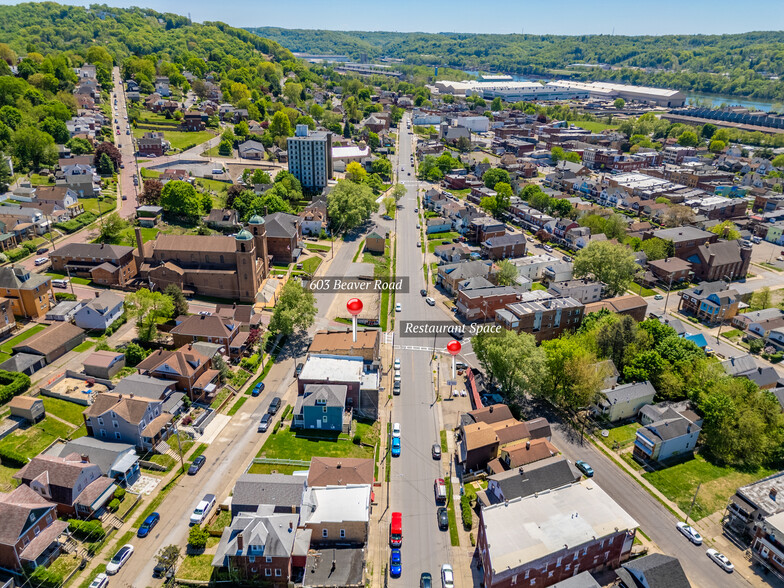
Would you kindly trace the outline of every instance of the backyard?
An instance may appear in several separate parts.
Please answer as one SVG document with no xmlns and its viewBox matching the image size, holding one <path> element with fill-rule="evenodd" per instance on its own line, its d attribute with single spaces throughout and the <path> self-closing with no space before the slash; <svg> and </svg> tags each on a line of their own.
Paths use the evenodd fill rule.
<svg viewBox="0 0 784 588">
<path fill-rule="evenodd" d="M 17 453 L 29 459 L 34 458 L 59 438 L 66 438 L 73 431 L 74 427 L 53 418 L 47 418 L 42 421 L 25 429 L 15 431 L 0 441 L 0 446 L 11 449 Z"/>
<path fill-rule="evenodd" d="M 173 150 L 183 150 L 205 142 L 214 137 L 215 135 L 207 130 L 203 131 L 193 132 L 169 130 L 163 127 L 159 130 L 163 131 L 166 140 L 170 143 Z M 133 137 L 140 138 L 145 133 L 150 131 L 150 129 L 133 128 Z"/>
<path fill-rule="evenodd" d="M 185 580 L 189 580 L 206 582 L 210 580 L 213 571 L 212 560 L 214 555 L 206 554 L 190 555 L 185 557 L 176 572 L 176 577 Z"/>
<path fill-rule="evenodd" d="M 616 427 L 608 430 L 608 436 L 606 437 L 600 435 L 599 438 L 609 448 L 614 449 L 617 443 L 620 448 L 622 448 L 633 443 L 636 437 L 636 431 L 642 426 L 638 423 L 634 422 L 629 424 Z"/>
<path fill-rule="evenodd" d="M 256 456 L 274 459 L 284 459 L 308 461 L 314 456 L 332 457 L 373 458 L 374 454 L 373 448 L 379 435 L 377 424 L 356 423 L 357 431 L 364 443 L 372 446 L 368 447 L 354 444 L 348 435 L 324 434 L 315 434 L 303 431 L 292 432 L 289 428 L 282 428 L 276 433 L 271 435 Z"/>
<path fill-rule="evenodd" d="M 84 424 L 83 412 L 87 407 L 65 400 L 43 396 L 39 396 L 43 401 L 45 410 L 48 415 L 53 415 L 61 419 L 69 422 L 77 426 Z"/>
<path fill-rule="evenodd" d="M 38 324 L 12 338 L 1 345 L 0 346 L 0 351 L 9 355 L 13 352 L 12 350 L 14 346 L 19 344 L 30 337 L 46 328 L 46 325 Z"/>
</svg>

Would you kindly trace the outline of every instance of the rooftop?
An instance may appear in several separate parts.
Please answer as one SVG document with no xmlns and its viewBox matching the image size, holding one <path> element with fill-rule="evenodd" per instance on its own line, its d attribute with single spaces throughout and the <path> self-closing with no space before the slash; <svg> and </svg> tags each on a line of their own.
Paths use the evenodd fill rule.
<svg viewBox="0 0 784 588">
<path fill-rule="evenodd" d="M 302 500 L 305 478 L 301 476 L 297 476 L 278 474 L 243 474 L 237 480 L 234 487 L 232 497 L 232 503 L 236 505 L 259 505 L 263 504 L 290 507 L 299 506 Z"/>
<path fill-rule="evenodd" d="M 303 380 L 345 382 L 352 382 L 361 380 L 363 371 L 363 360 L 359 357 L 338 356 L 323 354 L 310 354 L 307 359 L 298 379 Z"/>
<path fill-rule="evenodd" d="M 643 382 L 636 382 L 619 385 L 600 391 L 606 397 L 606 403 L 615 404 L 619 402 L 627 402 L 648 396 L 654 396 L 656 391 L 652 384 L 648 381 Z"/>
<path fill-rule="evenodd" d="M 310 523 L 317 524 L 331 522 L 355 521 L 368 522 L 370 505 L 371 488 L 370 484 L 359 484 L 357 485 L 331 486 L 307 489 L 302 500 L 302 511 L 301 520 L 304 525 Z"/>
</svg>

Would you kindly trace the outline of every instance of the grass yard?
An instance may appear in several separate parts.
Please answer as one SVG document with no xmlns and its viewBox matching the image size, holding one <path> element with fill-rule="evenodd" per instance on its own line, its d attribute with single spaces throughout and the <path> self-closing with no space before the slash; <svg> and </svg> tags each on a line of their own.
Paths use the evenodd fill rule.
<svg viewBox="0 0 784 588">
<path fill-rule="evenodd" d="M 303 271 L 309 274 L 314 274 L 322 262 L 322 259 L 319 257 L 311 257 L 302 262 L 302 267 Z"/>
<path fill-rule="evenodd" d="M 547 291 L 547 287 L 538 282 L 533 282 L 531 286 L 532 291 L 539 290 Z"/>
<path fill-rule="evenodd" d="M 176 572 L 176 577 L 184 580 L 188 580 L 208 582 L 212 575 L 214 569 L 212 565 L 212 560 L 215 555 L 205 554 L 199 555 L 189 555 L 185 557 Z"/>
<path fill-rule="evenodd" d="M 81 352 L 86 351 L 93 347 L 94 346 L 96 342 L 95 341 L 85 340 L 80 344 L 73 349 L 73 351 L 77 352 Z"/>
<path fill-rule="evenodd" d="M 205 142 L 214 137 L 215 135 L 207 130 L 203 131 L 193 132 L 170 130 L 163 126 L 158 130 L 163 131 L 165 139 L 170 143 L 173 150 L 182 150 Z M 134 128 L 132 131 L 134 137 L 138 139 L 151 129 Z"/>
<path fill-rule="evenodd" d="M 605 130 L 610 129 L 617 129 L 619 125 L 609 124 L 597 121 L 575 121 L 572 123 L 579 127 L 592 132 L 599 133 Z"/>
<path fill-rule="evenodd" d="M 18 485 L 18 482 L 12 477 L 20 470 L 2 465 L 0 465 L 0 490 L 4 492 L 10 491 Z"/>
<path fill-rule="evenodd" d="M 636 435 L 636 431 L 642 426 L 638 423 L 634 422 L 629 424 L 616 427 L 608 430 L 609 436 L 606 438 L 600 435 L 599 438 L 608 448 L 613 448 L 617 442 L 622 447 L 634 442 Z"/>
<path fill-rule="evenodd" d="M 242 396 L 235 402 L 227 412 L 227 416 L 233 416 L 243 405 L 247 400 L 247 396 Z"/>
<path fill-rule="evenodd" d="M 448 453 L 447 434 L 446 430 L 441 429 L 440 434 L 440 441 L 442 456 L 446 456 Z"/>
<path fill-rule="evenodd" d="M 39 454 L 58 438 L 66 438 L 75 427 L 50 418 L 47 418 L 42 421 L 34 425 L 27 429 L 15 431 L 0 441 L 0 446 L 8 447 L 13 449 L 17 452 L 31 459 Z"/>
<path fill-rule="evenodd" d="M 743 335 L 743 331 L 736 329 L 730 329 L 730 330 L 723 332 L 722 332 L 721 336 L 731 340 L 742 336 Z"/>
<path fill-rule="evenodd" d="M 356 445 L 344 435 L 328 435 L 323 434 L 318 436 L 304 431 L 292 432 L 289 428 L 280 430 L 275 434 L 270 436 L 256 457 L 264 457 L 274 459 L 284 459 L 308 461 L 314 456 L 331 457 L 338 457 L 373 458 L 373 449 Z"/>
<path fill-rule="evenodd" d="M 12 348 L 27 339 L 46 328 L 46 325 L 38 324 L 7 341 L 4 344 L 0 345 L 0 351 L 8 354 L 12 354 L 13 350 Z"/>
<path fill-rule="evenodd" d="M 305 248 L 308 250 L 313 251 L 329 252 L 332 249 L 328 246 L 321 245 L 317 244 L 308 243 Z"/>
<path fill-rule="evenodd" d="M 220 532 L 227 526 L 231 524 L 231 512 L 228 510 L 221 510 L 215 520 L 208 528 L 208 530 L 215 532 L 215 531 Z"/>
<path fill-rule="evenodd" d="M 83 205 L 85 212 L 91 212 L 96 215 L 105 214 L 115 209 L 117 204 L 116 197 L 113 196 L 99 199 L 97 198 L 81 198 L 77 200 Z"/>
<path fill-rule="evenodd" d="M 430 253 L 434 253 L 435 248 L 442 245 L 450 244 L 452 240 L 446 240 L 440 241 L 437 240 L 433 241 L 429 241 L 428 244 L 428 252 Z"/>
<path fill-rule="evenodd" d="M 30 183 L 35 186 L 42 185 L 53 185 L 49 180 L 50 176 L 47 175 L 31 174 L 29 176 Z"/>
<path fill-rule="evenodd" d="M 269 464 L 263 464 L 253 463 L 248 470 L 247 473 L 254 474 L 265 474 L 278 473 L 286 475 L 290 475 L 297 471 L 303 470 L 304 468 L 300 466 Z"/>
<path fill-rule="evenodd" d="M 216 396 L 212 403 L 211 402 L 210 408 L 217 409 L 229 395 L 231 392 L 229 388 L 224 387 Z"/>
<path fill-rule="evenodd" d="M 205 157 L 225 158 L 229 159 L 235 157 L 236 152 L 233 148 L 231 155 L 223 155 L 219 153 L 220 145 L 215 146 L 210 148 L 202 152 L 201 155 Z"/>
<path fill-rule="evenodd" d="M 156 454 L 152 455 L 148 455 L 145 460 L 156 464 L 165 467 L 167 472 L 171 470 L 175 466 L 176 462 L 174 458 L 169 455 L 163 454 Z M 163 473 L 156 470 L 148 470 L 159 475 Z M 143 465 L 141 470 L 147 470 Z"/>
<path fill-rule="evenodd" d="M 773 474 L 777 470 L 762 468 L 752 473 L 739 471 L 729 467 L 714 465 L 698 454 L 692 459 L 657 472 L 643 474 L 645 478 L 666 496 L 678 504 L 683 511 L 688 512 L 697 485 L 702 484 L 691 514 L 692 519 L 698 520 L 726 507 L 730 496 L 740 487 Z"/>
<path fill-rule="evenodd" d="M 447 505 L 449 526 L 450 540 L 452 546 L 459 546 L 459 535 L 455 513 L 455 507 L 451 481 L 450 477 L 445 479 L 447 490 Z"/>
<path fill-rule="evenodd" d="M 156 228 L 144 228 L 140 228 L 143 242 L 145 243 L 154 240 L 162 229 Z M 130 244 L 136 246 L 134 226 L 124 230 L 121 234 L 119 242 Z"/>
<path fill-rule="evenodd" d="M 451 241 L 452 239 L 460 237 L 459 233 L 452 231 L 448 232 L 444 232 L 428 234 L 427 237 L 428 241 L 439 240 L 447 240 Z"/>
<path fill-rule="evenodd" d="M 88 576 L 79 586 L 79 588 L 89 588 L 96 576 L 101 573 L 105 573 L 106 568 L 106 564 L 99 564 L 96 568 L 92 570 Z"/>
<path fill-rule="evenodd" d="M 50 565 L 48 569 L 50 572 L 61 575 L 64 578 L 68 576 L 71 572 L 75 570 L 81 561 L 81 558 L 74 554 L 60 554 Z"/>
<path fill-rule="evenodd" d="M 76 426 L 80 426 L 84 424 L 84 420 L 82 414 L 87 407 L 61 399 L 43 396 L 39 396 L 42 400 L 47 414 L 51 414 L 59 418 L 74 424 Z"/>
</svg>

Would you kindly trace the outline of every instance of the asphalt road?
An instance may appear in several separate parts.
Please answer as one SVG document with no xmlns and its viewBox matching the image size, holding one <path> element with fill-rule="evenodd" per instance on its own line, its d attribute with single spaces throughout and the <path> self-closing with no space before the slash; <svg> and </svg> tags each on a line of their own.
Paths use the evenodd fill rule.
<svg viewBox="0 0 784 588">
<path fill-rule="evenodd" d="M 434 461 L 431 456 L 431 446 L 439 441 L 440 424 L 431 381 L 430 354 L 422 351 L 402 350 L 395 354 L 401 361 L 401 395 L 395 396 L 391 420 L 401 424 L 401 457 L 392 458 L 389 510 L 403 512 L 403 538 L 402 549 L 403 571 L 401 579 L 390 579 L 392 585 L 415 586 L 421 573 L 430 572 L 437 586 L 442 564 L 450 561 L 449 533 L 438 530 L 434 494 L 434 479 L 448 475 L 448 461 Z M 402 311 L 396 314 L 398 319 L 423 320 L 433 319 L 435 313 L 444 314 L 426 304 L 418 291 L 424 287 L 422 250 L 415 245 L 419 239 L 415 214 L 417 185 L 410 161 L 412 146 L 412 132 L 406 128 L 407 114 L 399 126 L 399 160 L 400 178 L 409 191 L 398 203 L 403 206 L 397 210 L 397 276 L 410 276 L 410 293 L 396 295 L 395 301 L 401 303 Z M 396 323 L 395 344 L 418 346 L 433 345 L 433 338 L 399 338 L 400 328 Z M 438 316 L 446 321 L 447 316 Z"/>
</svg>

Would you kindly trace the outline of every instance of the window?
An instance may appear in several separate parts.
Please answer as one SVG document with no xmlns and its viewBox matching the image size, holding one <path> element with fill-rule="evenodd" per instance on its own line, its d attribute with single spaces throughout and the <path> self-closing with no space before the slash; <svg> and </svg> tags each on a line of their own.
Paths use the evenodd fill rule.
<svg viewBox="0 0 784 588">
<path fill-rule="evenodd" d="M 117 439 L 121 439 L 121 434 L 119 432 L 115 432 L 115 438 Z"/>
<path fill-rule="evenodd" d="M 105 429 L 101 429 L 100 432 L 101 437 L 106 437 L 106 431 Z"/>
<path fill-rule="evenodd" d="M 531 579 L 530 582 L 530 586 L 534 586 L 536 583 L 536 579 Z"/>
<path fill-rule="evenodd" d="M 37 537 L 40 533 L 40 529 L 37 525 L 34 529 L 34 535 Z"/>
<path fill-rule="evenodd" d="M 325 405 L 322 409 L 322 412 L 325 413 L 327 412 L 327 408 Z"/>
<path fill-rule="evenodd" d="M 553 577 L 554 571 L 550 571 L 548 574 L 548 578 L 549 578 Z"/>
<path fill-rule="evenodd" d="M 249 554 L 248 559 L 250 563 L 254 563 L 255 561 L 255 556 Z"/>
<path fill-rule="evenodd" d="M 53 517 L 50 511 L 49 515 L 48 513 L 46 519 L 47 524 L 51 524 L 53 521 Z"/>
<path fill-rule="evenodd" d="M 328 421 L 328 415 L 327 417 L 326 415 L 322 417 L 322 422 L 327 423 Z"/>
<path fill-rule="evenodd" d="M 265 559 L 266 563 L 271 563 L 272 561 L 272 557 L 270 556 L 265 556 Z"/>
<path fill-rule="evenodd" d="M 564 569 L 566 570 L 564 571 L 569 571 L 571 567 L 571 564 L 566 564 Z"/>
<path fill-rule="evenodd" d="M 272 574 L 272 570 L 268 568 L 266 568 L 265 571 L 265 576 L 271 576 Z"/>
<path fill-rule="evenodd" d="M 345 538 L 345 531 L 344 529 L 340 529 L 340 538 Z"/>
<path fill-rule="evenodd" d="M 103 426 L 104 424 L 103 419 L 100 417 L 98 417 L 97 421 L 99 426 Z"/>
<path fill-rule="evenodd" d="M 324 538 L 328 538 L 328 531 L 327 529 L 323 529 L 322 532 L 322 537 Z"/>
<path fill-rule="evenodd" d="M 112 423 L 114 428 L 119 428 L 119 423 L 117 421 L 113 421 Z"/>
<path fill-rule="evenodd" d="M 530 574 L 530 570 L 527 570 L 526 569 L 524 578 L 527 579 L 529 578 Z"/>
<path fill-rule="evenodd" d="M 275 575 L 276 577 L 280 577 L 281 575 L 281 569 L 275 569 Z"/>
<path fill-rule="evenodd" d="M 513 585 L 513 586 L 517 584 L 517 575 L 514 575 L 511 580 L 511 585 Z"/>
</svg>

